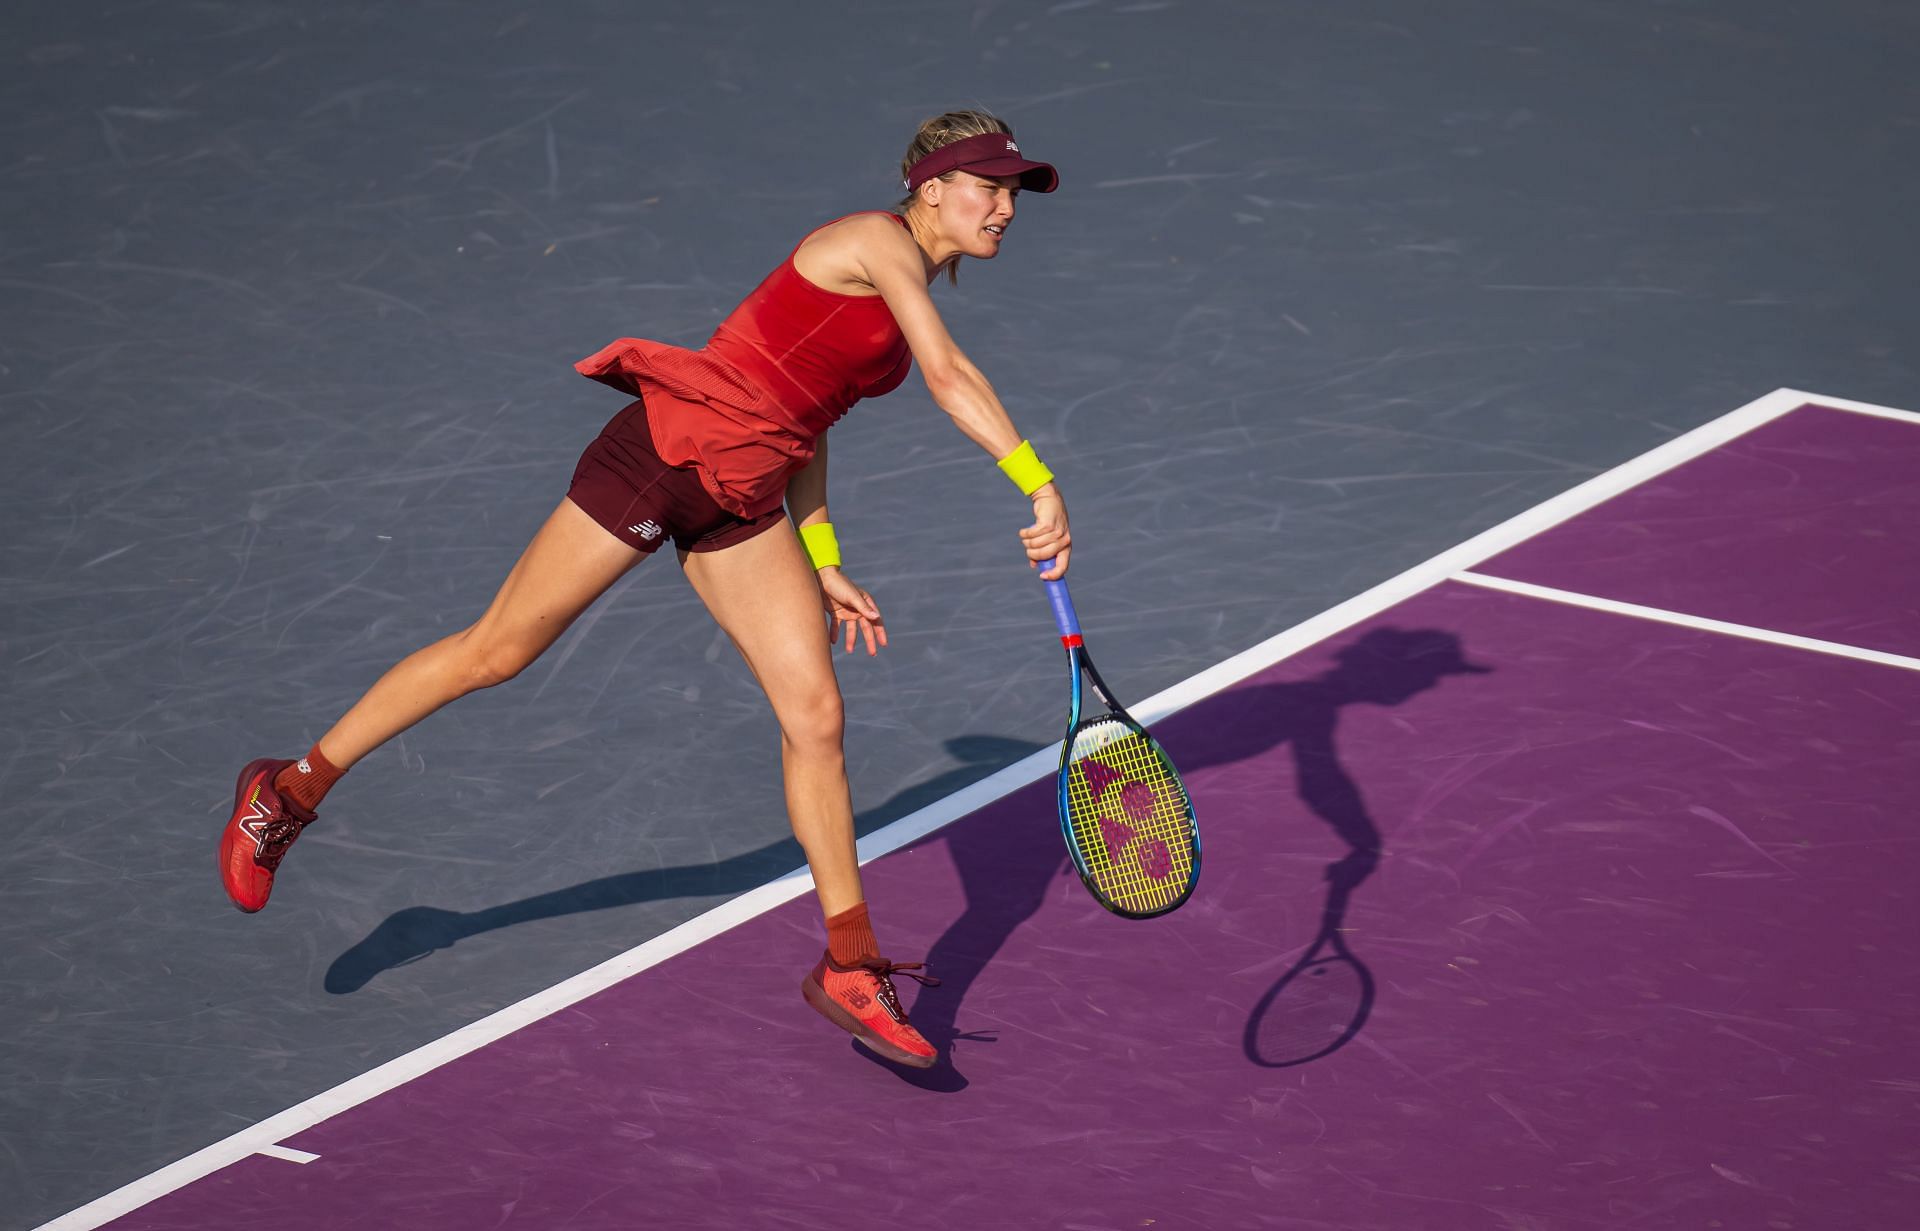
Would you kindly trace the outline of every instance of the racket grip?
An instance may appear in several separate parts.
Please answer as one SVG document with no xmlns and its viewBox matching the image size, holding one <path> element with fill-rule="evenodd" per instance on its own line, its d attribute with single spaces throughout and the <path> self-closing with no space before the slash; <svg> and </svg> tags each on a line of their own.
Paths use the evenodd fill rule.
<svg viewBox="0 0 1920 1231">
<path fill-rule="evenodd" d="M 1058 629 L 1063 639 L 1077 640 L 1082 634 L 1066 581 L 1062 579 L 1044 581 Z M 1053 559 L 1039 562 L 1039 571 L 1043 573 L 1053 565 Z"/>
</svg>

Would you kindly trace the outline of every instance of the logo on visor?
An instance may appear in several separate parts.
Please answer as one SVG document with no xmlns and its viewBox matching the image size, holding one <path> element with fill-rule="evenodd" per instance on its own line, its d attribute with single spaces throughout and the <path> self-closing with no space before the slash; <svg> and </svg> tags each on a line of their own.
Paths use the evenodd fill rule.
<svg viewBox="0 0 1920 1231">
<path fill-rule="evenodd" d="M 1019 153 L 1019 148 L 1013 140 L 1009 139 L 1006 143 L 1006 149 L 1011 152 Z"/>
</svg>

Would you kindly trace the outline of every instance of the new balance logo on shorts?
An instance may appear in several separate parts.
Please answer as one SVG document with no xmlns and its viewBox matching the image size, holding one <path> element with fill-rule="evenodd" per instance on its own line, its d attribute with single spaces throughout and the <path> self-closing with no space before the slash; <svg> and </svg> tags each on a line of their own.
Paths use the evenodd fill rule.
<svg viewBox="0 0 1920 1231">
<path fill-rule="evenodd" d="M 646 520 L 628 527 L 630 532 L 638 535 L 646 541 L 652 541 L 662 533 L 662 528 L 651 520 Z"/>
</svg>

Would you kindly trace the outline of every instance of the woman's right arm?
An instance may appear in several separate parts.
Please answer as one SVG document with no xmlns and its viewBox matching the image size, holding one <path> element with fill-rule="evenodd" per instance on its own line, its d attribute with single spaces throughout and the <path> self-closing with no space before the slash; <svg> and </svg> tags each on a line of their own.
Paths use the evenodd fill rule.
<svg viewBox="0 0 1920 1231">
<path fill-rule="evenodd" d="M 881 292 L 903 333 L 931 396 L 961 431 L 998 461 L 1014 453 L 1024 441 L 985 375 L 965 356 L 948 332 L 928 292 L 922 255 L 917 244 L 894 222 L 876 217 L 858 247 L 865 278 Z M 1035 522 L 1020 532 L 1030 561 L 1054 560 L 1044 577 L 1050 581 L 1066 574 L 1072 545 L 1065 505 L 1056 484 L 1048 482 L 1031 493 Z"/>
</svg>

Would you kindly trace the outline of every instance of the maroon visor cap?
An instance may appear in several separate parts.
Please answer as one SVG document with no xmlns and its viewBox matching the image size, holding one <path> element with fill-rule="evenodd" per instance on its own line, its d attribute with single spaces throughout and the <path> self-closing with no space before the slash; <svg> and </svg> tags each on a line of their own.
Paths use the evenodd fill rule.
<svg viewBox="0 0 1920 1231">
<path fill-rule="evenodd" d="M 1049 193 L 1057 189 L 1059 176 L 1052 165 L 1023 158 L 1013 137 L 1004 133 L 990 133 L 967 138 L 938 148 L 912 165 L 905 186 L 910 193 L 926 181 L 954 170 L 962 170 L 984 177 L 1019 176 L 1019 187 L 1026 191 Z"/>
</svg>

